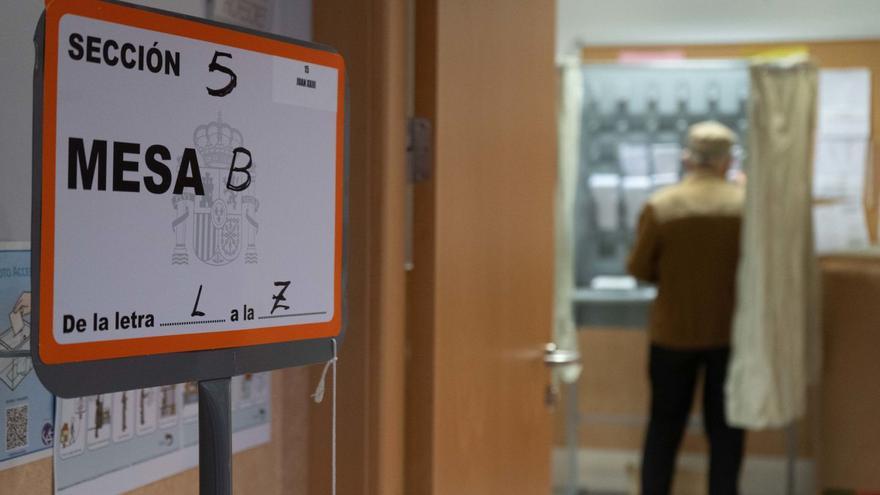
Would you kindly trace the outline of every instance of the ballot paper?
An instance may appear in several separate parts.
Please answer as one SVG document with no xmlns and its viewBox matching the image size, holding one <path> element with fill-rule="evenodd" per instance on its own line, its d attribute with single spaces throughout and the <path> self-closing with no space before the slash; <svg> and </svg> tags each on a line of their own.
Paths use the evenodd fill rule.
<svg viewBox="0 0 880 495">
<path fill-rule="evenodd" d="M 820 136 L 816 141 L 814 160 L 813 196 L 817 198 L 843 200 L 861 202 L 863 195 L 868 148 L 867 140 L 860 138 L 847 138 Z"/>
<path fill-rule="evenodd" d="M 12 333 L 16 335 L 20 335 L 22 331 L 25 328 L 24 323 L 23 314 L 19 311 L 12 311 L 9 315 L 11 325 Z"/>
<path fill-rule="evenodd" d="M 25 325 L 25 323 L 21 313 L 13 312 L 9 314 L 11 326 L 0 333 L 0 351 L 7 350 L 29 350 L 29 325 Z M 7 376 L 0 376 L 1 381 Z M 16 331 L 16 325 L 19 325 L 19 329 Z"/>
<path fill-rule="evenodd" d="M 851 69 L 822 69 L 819 74 L 818 109 L 818 126 L 817 131 L 819 136 L 845 136 L 867 138 L 870 133 L 871 92 L 870 71 L 866 68 L 853 68 Z"/>
<path fill-rule="evenodd" d="M 650 177 L 645 175 L 639 176 L 624 177 L 623 181 L 623 195 L 625 211 L 625 220 L 627 228 L 634 229 L 637 227 L 639 216 L 642 208 L 649 198 L 652 191 L 652 181 Z"/>
<path fill-rule="evenodd" d="M 592 278 L 590 285 L 591 289 L 602 290 L 634 290 L 638 288 L 638 282 L 634 277 L 626 275 L 622 276 L 600 275 Z"/>
<path fill-rule="evenodd" d="M 628 176 L 643 176 L 649 174 L 649 153 L 648 146 L 643 143 L 620 143 L 618 146 L 618 159 L 622 173 Z"/>
<path fill-rule="evenodd" d="M 742 146 L 738 144 L 736 144 L 731 147 L 732 162 L 731 163 L 730 170 L 738 171 L 742 171 L 744 167 L 745 152 Z"/>
<path fill-rule="evenodd" d="M 676 143 L 656 143 L 651 146 L 651 152 L 653 163 L 653 173 L 662 175 L 671 174 L 677 175 L 680 171 L 681 167 L 681 147 Z"/>
<path fill-rule="evenodd" d="M 861 202 L 849 201 L 841 201 L 843 202 L 818 205 L 813 208 L 814 230 L 816 252 L 820 254 L 859 249 L 869 245 L 868 234 Z"/>
<path fill-rule="evenodd" d="M 596 219 L 599 230 L 610 231 L 618 230 L 619 225 L 619 206 L 620 196 L 619 192 L 620 180 L 620 176 L 613 174 L 592 174 L 589 179 L 589 184 L 594 200 L 596 211 Z"/>
<path fill-rule="evenodd" d="M 730 166 L 726 173 L 726 179 L 730 182 L 740 183 L 743 179 L 744 175 L 744 163 L 745 153 L 741 145 L 734 145 L 731 149 L 732 161 Z"/>
<path fill-rule="evenodd" d="M 676 173 L 668 173 L 654 174 L 651 179 L 653 184 L 654 190 L 657 190 L 670 185 L 677 183 L 679 179 L 679 175 L 676 171 Z"/>
</svg>

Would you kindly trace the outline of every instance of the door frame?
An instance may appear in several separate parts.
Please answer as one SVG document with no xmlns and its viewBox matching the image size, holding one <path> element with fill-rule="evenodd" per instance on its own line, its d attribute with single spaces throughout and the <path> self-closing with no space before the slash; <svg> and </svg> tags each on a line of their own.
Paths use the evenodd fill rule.
<svg viewBox="0 0 880 495">
<path fill-rule="evenodd" d="M 347 249 L 348 273 L 348 328 L 339 355 L 337 444 L 338 458 L 337 485 L 339 494 L 403 495 L 403 465 L 405 301 L 403 207 L 405 181 L 406 53 L 406 0 L 321 0 L 313 3 L 313 39 L 337 48 L 345 59 L 349 88 L 350 144 L 348 194 L 349 235 L 350 243 Z M 329 400 L 311 409 L 308 431 L 308 493 L 330 493 L 330 419 Z M 311 383 L 317 383 L 322 369 L 313 367 Z"/>
<path fill-rule="evenodd" d="M 504 482 L 508 493 L 538 493 L 545 482 L 549 494 L 553 417 L 543 404 L 549 373 L 542 362 L 544 345 L 552 339 L 556 157 L 555 5 L 540 0 L 473 2 L 447 2 L 440 0 L 414 0 L 414 114 L 433 123 L 433 168 L 427 180 L 413 184 L 412 270 L 407 273 L 406 494 L 495 493 Z M 524 303 L 535 307 L 520 321 L 505 316 L 505 310 L 522 308 Z M 508 416 L 527 421 L 509 428 L 501 411 L 521 407 L 522 411 Z M 526 466 L 525 460 L 542 457 L 527 447 L 545 443 L 548 455 Z M 523 300 L 525 284 L 531 284 L 538 300 Z M 488 361 L 499 365 L 489 378 L 480 375 Z M 499 440 L 506 446 L 493 453 L 483 447 Z M 486 300 L 483 309 L 468 304 L 467 297 Z M 509 159 L 510 170 L 498 164 Z M 465 313 L 476 317 L 472 321 L 461 317 Z"/>
</svg>

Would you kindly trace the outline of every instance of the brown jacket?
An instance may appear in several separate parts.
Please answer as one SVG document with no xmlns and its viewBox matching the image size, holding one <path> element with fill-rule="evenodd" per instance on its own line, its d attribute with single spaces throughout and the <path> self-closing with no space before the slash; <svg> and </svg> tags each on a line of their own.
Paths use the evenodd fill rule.
<svg viewBox="0 0 880 495">
<path fill-rule="evenodd" d="M 718 177 L 696 171 L 679 183 L 654 194 L 642 211 L 636 241 L 628 261 L 628 271 L 636 278 L 657 284 L 658 294 L 652 308 L 649 327 L 652 343 L 667 347 L 686 349 L 715 348 L 729 346 L 732 316 L 735 300 L 736 275 L 739 256 L 740 221 L 744 196 L 743 189 Z"/>
</svg>

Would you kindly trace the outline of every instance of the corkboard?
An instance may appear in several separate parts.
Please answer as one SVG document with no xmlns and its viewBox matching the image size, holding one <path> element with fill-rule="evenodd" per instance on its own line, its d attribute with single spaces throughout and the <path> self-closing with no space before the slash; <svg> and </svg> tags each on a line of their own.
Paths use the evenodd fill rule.
<svg viewBox="0 0 880 495">
<path fill-rule="evenodd" d="M 305 461 L 309 407 L 309 376 L 307 367 L 272 372 L 272 438 L 270 443 L 236 454 L 233 459 L 233 480 L 234 494 L 258 494 L 305 493 L 306 471 Z M 52 458 L 42 460 L 0 472 L 0 492 L 21 495 L 48 495 L 52 493 Z M 198 493 L 198 469 L 191 469 L 177 475 L 155 482 L 130 493 L 138 495 L 180 495 Z"/>
<path fill-rule="evenodd" d="M 864 67 L 870 69 L 872 74 L 872 84 L 871 99 L 872 103 L 871 134 L 865 195 L 865 216 L 872 244 L 878 244 L 878 220 L 880 220 L 880 142 L 874 137 L 880 129 L 880 52 L 880 39 L 874 40 L 776 43 L 755 44 L 672 46 L 591 46 L 583 48 L 582 53 L 583 59 L 588 62 L 613 61 L 618 59 L 619 54 L 623 51 L 654 52 L 665 51 L 681 51 L 686 57 L 694 59 L 745 58 L 763 52 L 788 47 L 803 47 L 807 49 L 814 60 L 821 68 L 849 68 Z"/>
</svg>

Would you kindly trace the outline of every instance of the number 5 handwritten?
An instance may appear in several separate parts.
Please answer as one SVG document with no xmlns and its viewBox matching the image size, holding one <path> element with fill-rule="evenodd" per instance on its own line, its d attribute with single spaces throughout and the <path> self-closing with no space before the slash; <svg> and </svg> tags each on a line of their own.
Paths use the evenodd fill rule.
<svg viewBox="0 0 880 495">
<path fill-rule="evenodd" d="M 232 58 L 230 53 L 216 51 L 209 66 L 209 72 L 220 71 L 230 76 L 230 79 L 226 86 L 218 89 L 214 89 L 206 87 L 209 95 L 213 96 L 222 97 L 227 95 L 236 87 L 237 81 L 237 76 L 231 69 L 219 63 L 218 62 L 218 57 L 223 57 Z"/>
</svg>

